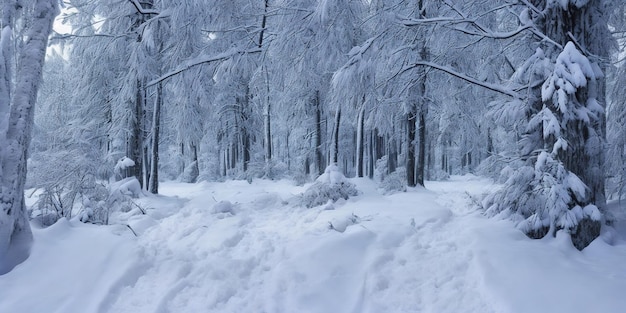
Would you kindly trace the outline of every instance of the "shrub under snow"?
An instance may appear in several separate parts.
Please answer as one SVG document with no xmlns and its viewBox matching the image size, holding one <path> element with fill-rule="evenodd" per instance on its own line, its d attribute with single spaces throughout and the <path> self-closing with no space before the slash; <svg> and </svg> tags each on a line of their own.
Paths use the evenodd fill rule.
<svg viewBox="0 0 626 313">
<path fill-rule="evenodd" d="M 347 200 L 351 196 L 355 196 L 359 194 L 353 183 L 349 182 L 339 169 L 336 164 L 331 164 L 326 169 L 324 173 L 316 179 L 315 183 L 308 188 L 302 195 L 302 204 L 309 208 L 325 204 L 329 201 L 336 201 L 342 198 Z"/>
</svg>

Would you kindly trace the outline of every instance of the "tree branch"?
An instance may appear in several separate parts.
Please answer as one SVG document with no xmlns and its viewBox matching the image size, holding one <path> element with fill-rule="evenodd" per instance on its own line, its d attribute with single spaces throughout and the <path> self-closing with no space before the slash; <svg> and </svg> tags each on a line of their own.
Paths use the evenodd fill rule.
<svg viewBox="0 0 626 313">
<path fill-rule="evenodd" d="M 212 56 L 204 56 L 198 57 L 188 61 L 183 65 L 177 69 L 171 71 L 147 83 L 145 87 L 149 87 L 157 84 L 194 67 L 202 64 L 214 62 L 228 59 L 238 54 L 242 54 L 260 53 L 263 49 L 256 48 L 243 51 L 232 51 Z"/>
<path fill-rule="evenodd" d="M 413 64 L 404 68 L 401 72 L 402 73 L 407 71 L 418 66 L 427 66 L 441 71 L 458 78 L 470 83 L 487 89 L 510 97 L 520 99 L 520 95 L 516 92 L 510 89 L 504 88 L 502 86 L 484 82 L 457 71 L 452 68 L 425 61 L 418 61 Z"/>
<path fill-rule="evenodd" d="M 155 14 L 159 14 L 159 11 L 152 9 L 146 9 L 137 1 L 139 0 L 128 0 L 136 9 L 138 13 L 146 15 Z"/>
</svg>

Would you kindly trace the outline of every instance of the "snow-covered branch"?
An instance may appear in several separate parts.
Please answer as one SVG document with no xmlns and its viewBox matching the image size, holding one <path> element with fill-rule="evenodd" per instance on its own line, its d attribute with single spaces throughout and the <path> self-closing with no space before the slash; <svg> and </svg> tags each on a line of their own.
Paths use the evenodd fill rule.
<svg viewBox="0 0 626 313">
<path fill-rule="evenodd" d="M 155 14 L 159 14 L 159 11 L 152 9 L 146 9 L 140 4 L 138 0 L 129 0 L 129 1 L 136 9 L 140 14 L 146 14 L 144 15 Z"/>
<path fill-rule="evenodd" d="M 132 34 L 118 34 L 120 35 L 113 34 L 109 34 L 99 33 L 88 35 L 67 34 L 63 34 L 55 33 L 54 34 L 50 39 L 51 43 L 57 40 L 67 40 L 81 38 L 92 38 L 97 37 L 112 38 L 116 39 L 119 38 L 124 38 L 134 35 Z"/>
<path fill-rule="evenodd" d="M 413 64 L 404 68 L 401 73 L 409 70 L 418 66 L 427 66 L 441 71 L 470 83 L 508 96 L 514 98 L 520 98 L 520 95 L 516 92 L 510 89 L 504 88 L 503 86 L 481 81 L 475 78 L 469 76 L 465 74 L 459 72 L 452 68 L 440 65 L 432 62 L 422 61 L 418 61 Z"/>
<path fill-rule="evenodd" d="M 449 23 L 471 23 L 472 21 L 467 19 L 461 18 L 445 17 L 423 18 L 418 19 L 414 18 L 400 17 L 398 16 L 397 18 L 400 23 L 405 26 L 409 27 L 421 25 L 425 24 L 442 23 L 442 22 Z"/>
<path fill-rule="evenodd" d="M 258 48 L 241 51 L 231 51 L 211 56 L 201 56 L 190 60 L 178 68 L 167 73 L 149 82 L 146 86 L 147 87 L 153 86 L 169 78 L 179 74 L 194 67 L 202 64 L 225 60 L 239 54 L 243 54 L 260 53 L 262 50 Z"/>
<path fill-rule="evenodd" d="M 446 26 L 450 26 L 454 25 L 452 29 L 463 33 L 469 35 L 495 39 L 509 39 L 514 37 L 525 31 L 530 31 L 531 33 L 561 49 L 563 48 L 563 46 L 546 35 L 542 32 L 532 23 L 527 23 L 520 26 L 514 30 L 506 32 L 501 32 L 493 31 L 483 26 L 476 20 L 462 16 L 461 18 L 445 17 L 423 18 L 419 18 L 397 17 L 398 21 L 403 25 L 409 27 L 428 24 L 441 24 Z M 474 28 L 474 30 L 458 26 L 463 24 L 470 25 Z"/>
</svg>

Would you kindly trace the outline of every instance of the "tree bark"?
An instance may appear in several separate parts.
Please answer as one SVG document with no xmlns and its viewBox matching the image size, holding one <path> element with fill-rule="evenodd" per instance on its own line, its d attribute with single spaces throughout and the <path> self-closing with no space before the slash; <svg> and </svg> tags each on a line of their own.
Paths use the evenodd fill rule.
<svg viewBox="0 0 626 313">
<path fill-rule="evenodd" d="M 357 142 L 356 147 L 357 151 L 356 156 L 356 173 L 357 177 L 363 177 L 364 175 L 364 130 L 365 108 L 363 104 L 357 117 Z"/>
<path fill-rule="evenodd" d="M 35 0 L 34 9 L 30 14 L 33 18 L 27 26 L 25 40 L 22 44 L 18 57 L 18 65 L 12 99 L 6 98 L 6 93 L 2 94 L 0 106 L 6 107 L 10 102 L 10 109 L 7 120 L 6 115 L 0 117 L 6 124 L 6 134 L 2 134 L 4 141 L 0 143 L 0 210 L 0 275 L 9 271 L 28 257 L 31 244 L 33 239 L 24 201 L 24 186 L 26 178 L 28 149 L 31 137 L 37 93 L 41 80 L 49 34 L 51 33 L 53 21 L 58 12 L 58 2 L 54 0 Z M 4 2 L 3 14 L 7 14 L 6 10 L 14 10 L 15 1 Z M 12 23 L 4 24 L 3 37 L 10 33 Z M 11 77 L 6 68 L 0 77 Z M 2 42 L 11 42 L 13 38 L 0 38 Z M 13 55 L 3 55 L 4 62 Z M 3 82 L 4 86 L 12 86 L 10 82 Z"/>
<path fill-rule="evenodd" d="M 368 176 L 371 180 L 374 176 L 374 172 L 375 164 L 376 161 L 374 156 L 376 136 L 374 130 L 372 130 L 371 132 L 370 130 L 368 153 Z"/>
<path fill-rule="evenodd" d="M 341 119 L 341 107 L 342 106 L 338 105 L 336 110 L 335 119 L 333 127 L 333 139 L 331 153 L 331 158 L 330 162 L 336 164 L 338 163 L 339 140 L 340 123 Z"/>
<path fill-rule="evenodd" d="M 411 108 L 413 109 L 406 115 L 407 137 L 407 155 L 406 164 L 407 186 L 410 187 L 416 187 L 415 168 L 415 157 L 416 121 L 416 115 L 415 108 Z"/>
<path fill-rule="evenodd" d="M 314 159 L 317 175 L 322 175 L 325 169 L 323 165 L 324 160 L 322 150 L 321 139 L 322 141 L 321 134 L 322 112 L 319 91 L 315 91 L 313 102 L 315 119 L 314 132 Z"/>
<path fill-rule="evenodd" d="M 416 183 L 424 187 L 425 172 L 426 164 L 426 114 L 425 110 L 421 110 L 419 114 L 419 122 L 418 137 L 419 141 L 417 161 L 416 176 Z"/>
<path fill-rule="evenodd" d="M 163 96 L 162 83 L 157 83 L 157 89 L 156 100 L 154 104 L 153 116 L 152 123 L 152 152 L 151 157 L 152 159 L 150 163 L 151 167 L 150 168 L 149 192 L 156 194 L 158 193 L 158 186 L 159 182 L 158 180 L 159 152 L 160 119 L 161 113 L 161 109 L 163 101 Z"/>
</svg>

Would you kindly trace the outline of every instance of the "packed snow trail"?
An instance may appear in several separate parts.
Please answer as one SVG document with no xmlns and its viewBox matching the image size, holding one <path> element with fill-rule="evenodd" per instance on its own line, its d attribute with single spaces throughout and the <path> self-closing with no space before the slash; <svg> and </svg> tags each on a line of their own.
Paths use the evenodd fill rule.
<svg viewBox="0 0 626 313">
<path fill-rule="evenodd" d="M 452 211 L 438 204 L 436 194 L 422 189 L 381 197 L 371 181 L 361 180 L 357 182 L 364 195 L 334 205 L 335 211 L 322 208 L 306 209 L 284 202 L 293 195 L 280 190 L 254 189 L 244 182 L 229 182 L 227 187 L 210 194 L 187 194 L 190 200 L 181 212 L 167 217 L 141 235 L 138 240 L 149 267 L 135 284 L 122 290 L 107 312 L 405 312 L 493 312 L 483 296 L 472 273 L 472 255 L 464 232 L 468 230 Z M 224 209 L 224 200 L 234 203 L 230 209 Z"/>
<path fill-rule="evenodd" d="M 562 237 L 532 241 L 513 228 L 510 222 L 484 218 L 473 205 L 474 198 L 495 188 L 489 181 L 466 175 L 443 182 L 427 182 L 427 189 L 415 188 L 405 193 L 382 196 L 372 181 L 365 179 L 352 180 L 363 194 L 348 200 L 309 209 L 298 205 L 296 196 L 305 190 L 286 181 L 272 182 L 265 181 L 186 184 L 163 183 L 163 196 L 142 199 L 141 205 L 148 208 L 148 215 L 125 213 L 115 219 L 128 224 L 137 237 L 124 225 L 101 227 L 66 221 L 35 231 L 36 242 L 31 258 L 0 279 L 0 312 L 118 313 L 251 312 L 277 313 L 308 312 L 314 313 L 489 312 L 622 312 L 626 299 L 619 294 L 626 288 L 626 241 L 616 231 L 612 247 L 599 239 L 580 254 Z"/>
</svg>

